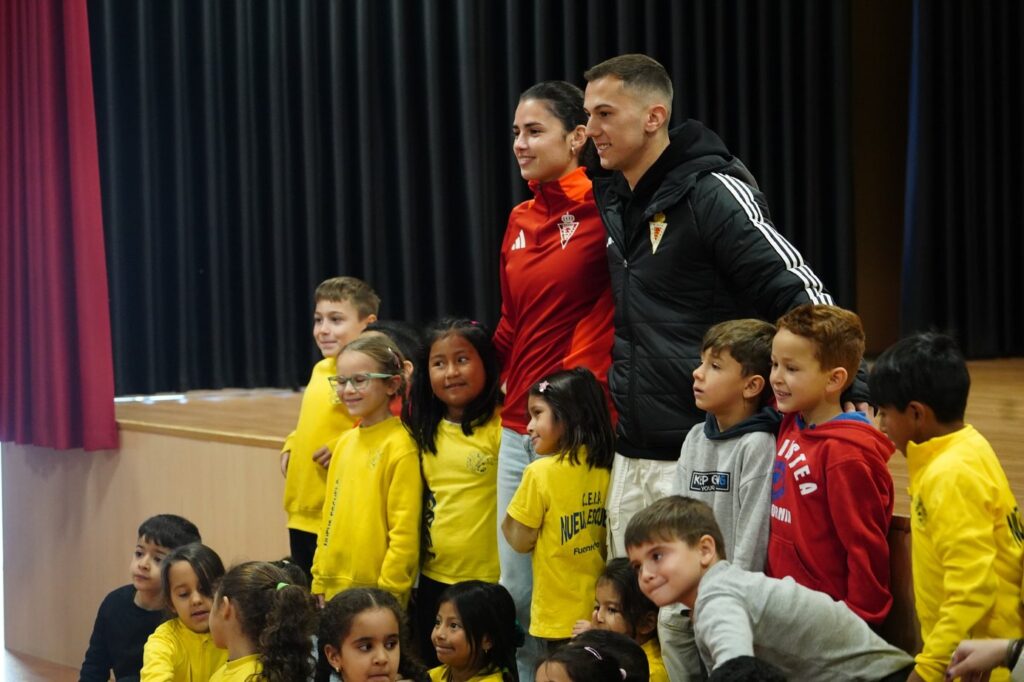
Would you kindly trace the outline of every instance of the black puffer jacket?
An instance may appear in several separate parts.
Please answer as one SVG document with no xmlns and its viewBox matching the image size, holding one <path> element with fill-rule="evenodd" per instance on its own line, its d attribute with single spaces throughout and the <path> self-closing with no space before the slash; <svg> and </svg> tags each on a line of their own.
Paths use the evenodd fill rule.
<svg viewBox="0 0 1024 682">
<path fill-rule="evenodd" d="M 701 341 L 709 326 L 732 318 L 755 317 L 772 321 L 802 303 L 833 303 L 832 298 L 797 250 L 773 228 L 764 198 L 746 167 L 729 153 L 721 139 L 697 121 L 689 120 L 670 133 L 671 144 L 631 191 L 621 173 L 594 181 L 594 194 L 609 236 L 608 253 L 615 306 L 615 337 L 609 385 L 619 415 L 617 452 L 633 458 L 676 460 L 687 431 L 705 417 L 693 402 L 692 372 L 699 363 Z M 652 242 L 663 226 L 656 251 Z"/>
</svg>

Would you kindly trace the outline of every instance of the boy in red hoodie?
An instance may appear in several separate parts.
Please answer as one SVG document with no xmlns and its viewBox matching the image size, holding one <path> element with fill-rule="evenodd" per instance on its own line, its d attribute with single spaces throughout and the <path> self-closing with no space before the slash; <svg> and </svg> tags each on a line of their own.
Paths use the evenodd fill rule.
<svg viewBox="0 0 1024 682">
<path fill-rule="evenodd" d="M 839 396 L 853 380 L 864 351 L 864 332 L 858 315 L 834 306 L 809 304 L 795 308 L 778 320 L 772 347 L 771 385 L 780 411 L 785 415 L 780 429 L 773 472 L 771 513 L 766 574 L 772 577 L 790 576 L 797 582 L 839 600 L 871 625 L 881 625 L 892 605 L 889 577 L 889 554 L 887 538 L 893 507 L 893 481 L 886 462 L 895 450 L 891 443 L 862 412 L 843 412 Z"/>
</svg>

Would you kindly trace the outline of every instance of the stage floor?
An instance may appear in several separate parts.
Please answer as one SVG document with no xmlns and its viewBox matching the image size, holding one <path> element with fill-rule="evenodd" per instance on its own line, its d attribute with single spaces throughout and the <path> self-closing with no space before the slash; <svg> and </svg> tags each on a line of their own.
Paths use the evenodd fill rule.
<svg viewBox="0 0 1024 682">
<path fill-rule="evenodd" d="M 181 401 L 161 400 L 148 405 L 141 402 L 119 403 L 116 408 L 117 420 L 122 429 L 159 433 L 183 437 L 275 448 L 279 448 L 295 425 L 301 400 L 301 393 L 277 389 L 242 390 L 230 389 L 219 391 L 199 391 L 187 393 Z M 968 421 L 989 439 L 1000 458 L 1018 502 L 1024 498 L 1024 400 L 1024 359 L 971 361 L 972 388 L 967 413 Z M 897 492 L 895 513 L 906 516 L 909 511 L 907 468 L 905 458 L 898 453 L 889 461 Z"/>
</svg>

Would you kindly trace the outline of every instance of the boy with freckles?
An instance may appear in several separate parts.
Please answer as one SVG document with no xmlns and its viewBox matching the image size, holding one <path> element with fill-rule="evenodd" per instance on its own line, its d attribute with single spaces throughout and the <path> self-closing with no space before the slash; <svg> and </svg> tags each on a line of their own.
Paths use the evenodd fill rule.
<svg viewBox="0 0 1024 682">
<path fill-rule="evenodd" d="M 779 578 L 790 576 L 797 582 L 842 602 L 871 625 L 881 625 L 892 605 L 887 537 L 893 508 L 893 482 L 887 463 L 895 447 L 861 412 L 843 412 L 840 395 L 852 381 L 863 356 L 864 334 L 858 315 L 835 306 L 808 304 L 795 308 L 779 319 L 772 345 L 771 385 L 780 411 L 785 415 L 780 429 L 773 471 L 770 527 L 765 574 Z"/>
</svg>

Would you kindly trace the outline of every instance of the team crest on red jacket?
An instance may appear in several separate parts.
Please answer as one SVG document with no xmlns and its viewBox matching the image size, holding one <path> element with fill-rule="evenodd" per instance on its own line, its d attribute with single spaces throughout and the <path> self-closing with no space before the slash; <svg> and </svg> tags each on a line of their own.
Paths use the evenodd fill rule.
<svg viewBox="0 0 1024 682">
<path fill-rule="evenodd" d="M 575 219 L 574 215 L 567 213 L 561 217 L 561 221 L 559 224 L 561 246 L 563 250 L 577 229 L 579 224 Z"/>
</svg>

